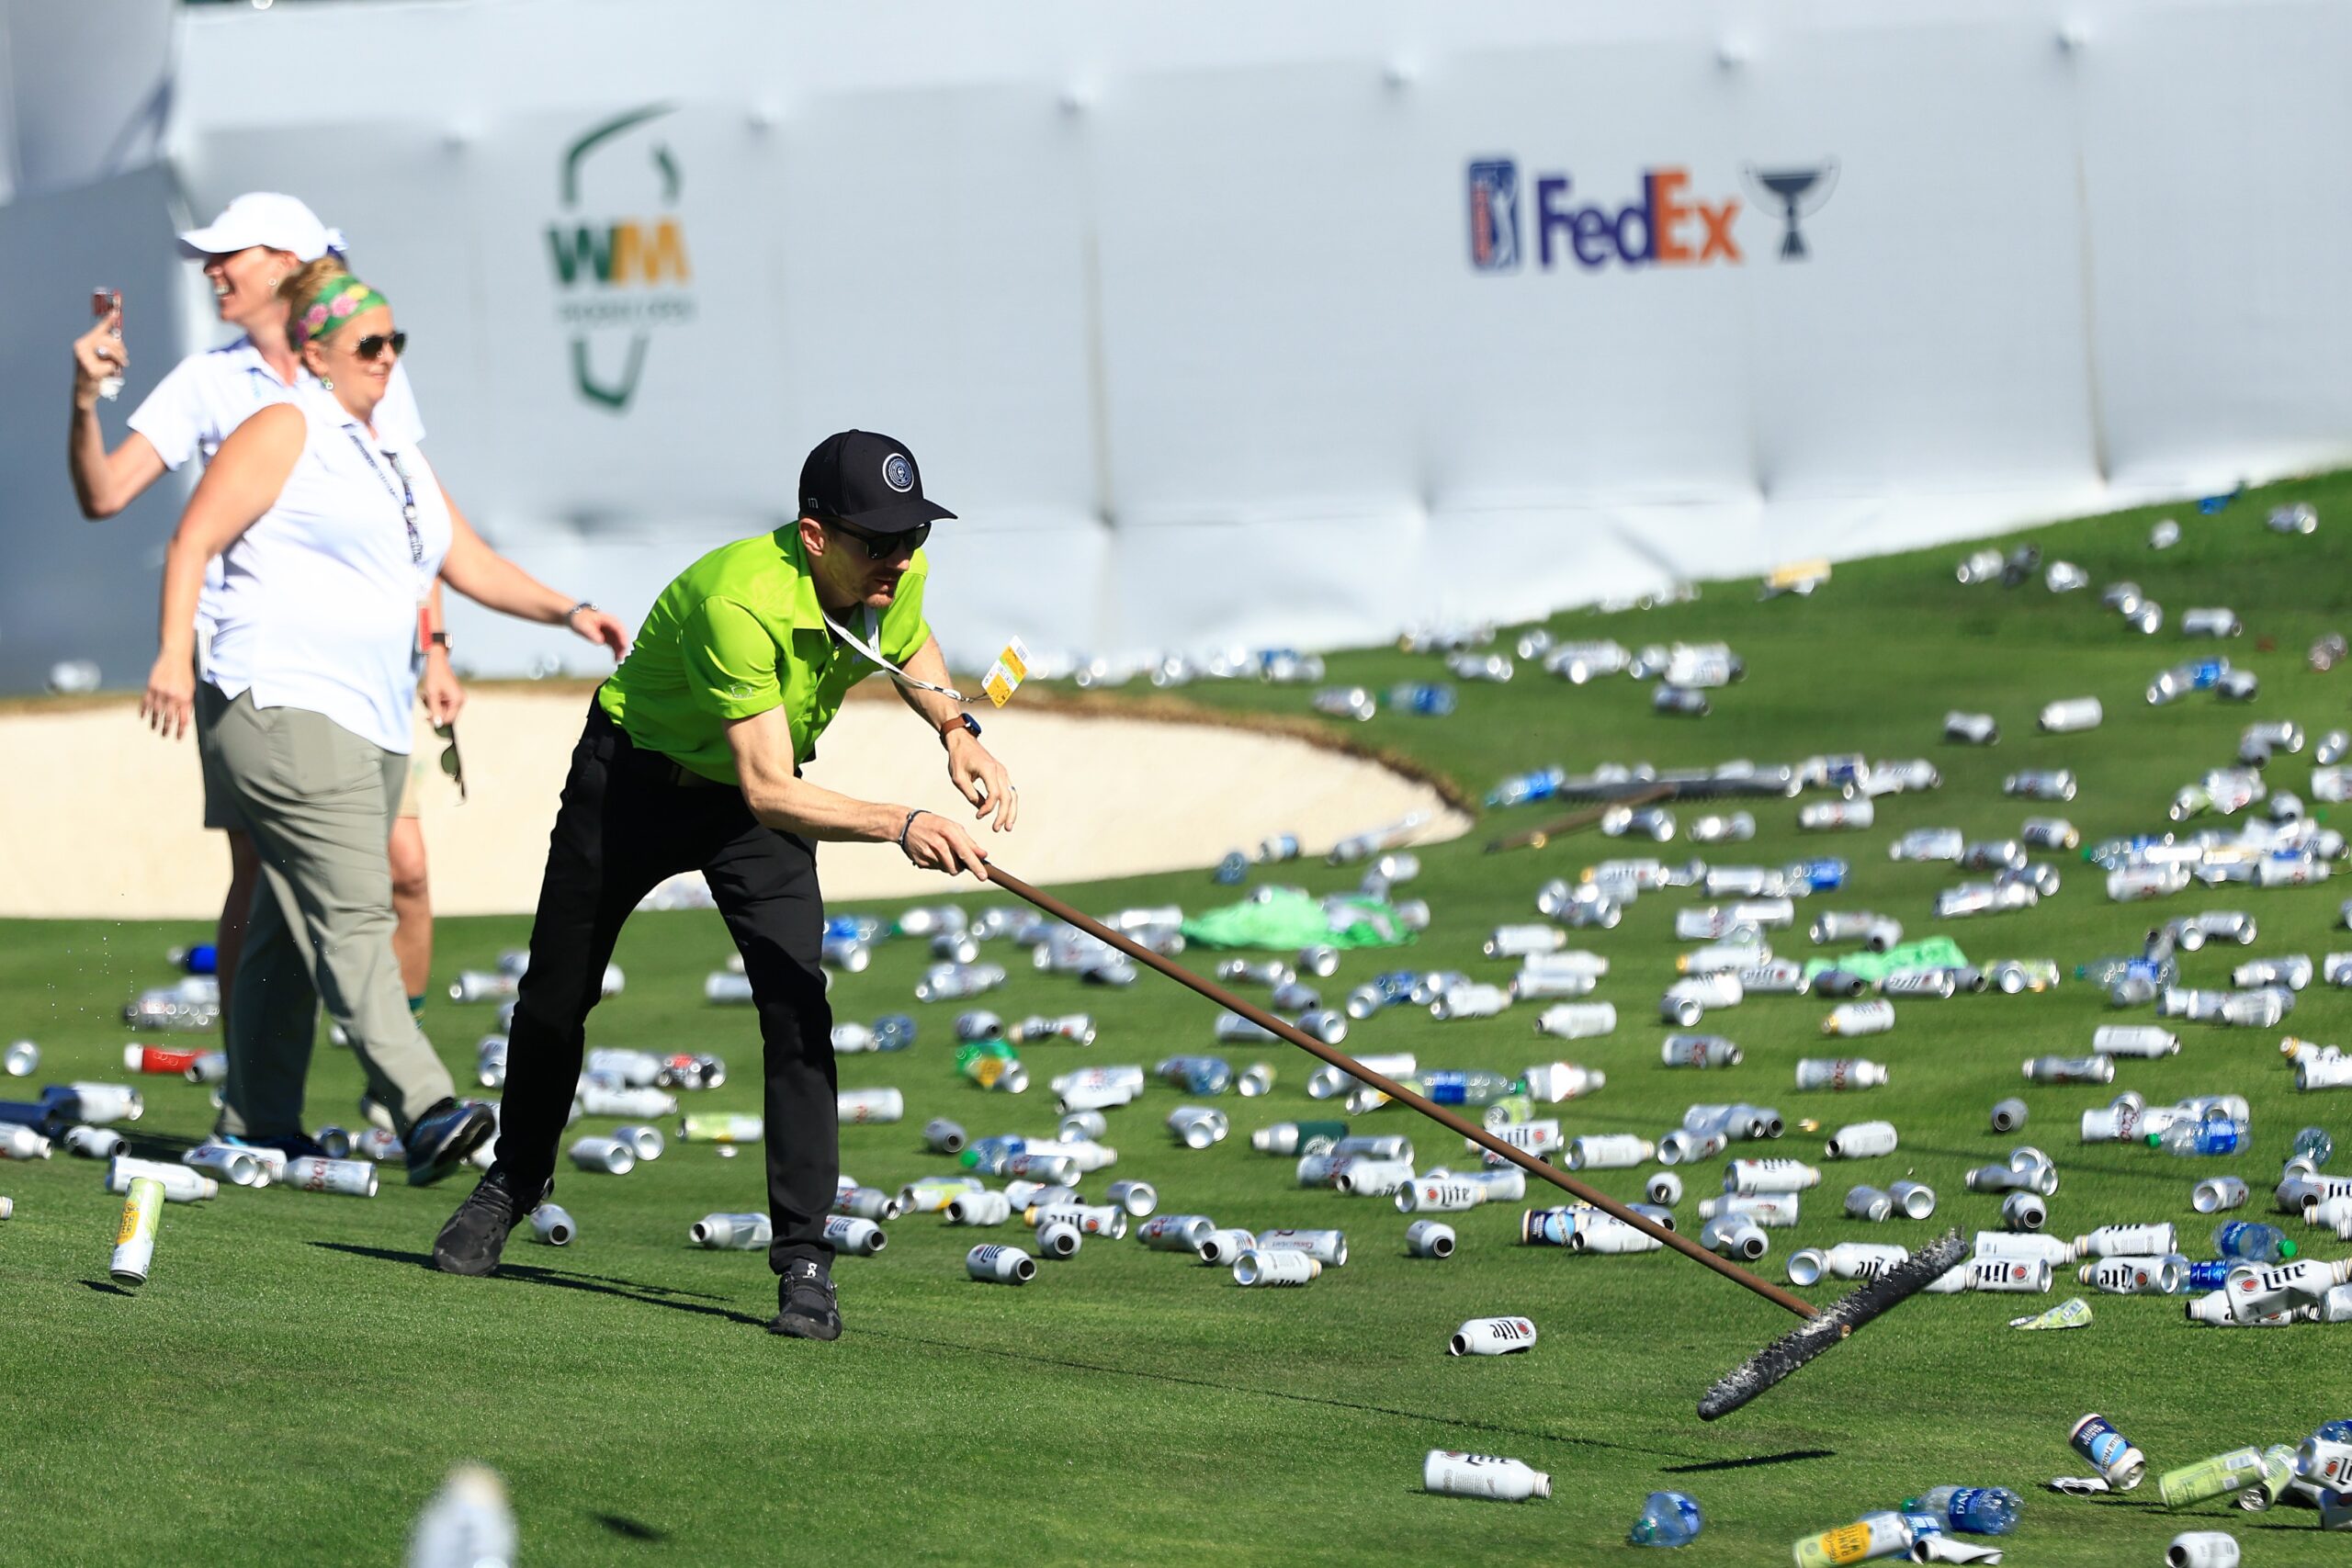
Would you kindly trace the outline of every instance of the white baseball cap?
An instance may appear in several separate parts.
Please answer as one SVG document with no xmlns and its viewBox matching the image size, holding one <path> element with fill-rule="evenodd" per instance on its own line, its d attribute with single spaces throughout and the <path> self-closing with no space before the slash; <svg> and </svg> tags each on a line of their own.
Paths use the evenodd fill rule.
<svg viewBox="0 0 2352 1568">
<path fill-rule="evenodd" d="M 233 198 L 209 226 L 179 233 L 178 245 L 182 254 L 198 260 L 230 254 L 258 245 L 291 253 L 306 263 L 346 249 L 341 231 L 323 225 L 309 207 L 296 197 L 272 192 L 251 192 Z"/>
</svg>

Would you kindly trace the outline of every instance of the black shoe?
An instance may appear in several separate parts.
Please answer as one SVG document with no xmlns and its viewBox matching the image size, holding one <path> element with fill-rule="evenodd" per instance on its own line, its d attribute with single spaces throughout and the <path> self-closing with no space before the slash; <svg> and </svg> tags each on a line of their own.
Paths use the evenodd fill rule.
<svg viewBox="0 0 2352 1568">
<path fill-rule="evenodd" d="M 497 1130 L 497 1118 L 489 1106 L 478 1102 L 451 1100 L 441 1101 L 413 1123 L 404 1141 L 409 1185 L 431 1185 L 454 1171 Z"/>
<path fill-rule="evenodd" d="M 441 1271 L 468 1276 L 490 1275 L 498 1266 L 505 1241 L 514 1225 L 545 1200 L 553 1184 L 544 1180 L 526 1198 L 503 1167 L 493 1166 L 440 1230 L 434 1247 L 433 1267 Z"/>
<path fill-rule="evenodd" d="M 842 1329 L 834 1286 L 825 1264 L 804 1258 L 792 1263 L 781 1279 L 779 1287 L 780 1311 L 767 1326 L 770 1333 L 790 1337 L 830 1341 L 839 1338 Z"/>
</svg>

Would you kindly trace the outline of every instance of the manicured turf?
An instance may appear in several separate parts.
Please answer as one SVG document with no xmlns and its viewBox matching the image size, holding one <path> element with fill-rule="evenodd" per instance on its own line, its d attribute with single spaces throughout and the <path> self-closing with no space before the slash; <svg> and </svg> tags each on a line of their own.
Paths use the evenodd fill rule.
<svg viewBox="0 0 2352 1568">
<path fill-rule="evenodd" d="M 895 1222 L 883 1257 L 839 1264 L 848 1336 L 832 1347 L 772 1340 L 773 1283 L 760 1255 L 691 1250 L 685 1227 L 703 1213 L 760 1206 L 759 1160 L 683 1145 L 624 1179 L 566 1175 L 557 1195 L 582 1227 L 568 1251 L 516 1242 L 501 1279 L 449 1280 L 420 1264 L 466 1181 L 363 1201 L 267 1190 L 165 1212 L 153 1281 L 131 1296 L 105 1280 L 117 1201 L 84 1161 L 0 1167 L 17 1216 L 0 1226 L 2 1562 L 386 1562 L 451 1462 L 479 1457 L 508 1478 L 529 1563 L 855 1562 L 1589 1562 L 1611 1557 L 1648 1490 L 1687 1490 L 1708 1516 L 1690 1563 L 1785 1562 L 1790 1540 L 1944 1482 L 2009 1485 L 2028 1497 L 2015 1563 L 2151 1562 L 2181 1528 L 2231 1529 L 2259 1564 L 2340 1561 L 2307 1510 L 2162 1512 L 2150 1486 L 2105 1503 L 2059 1499 L 2041 1483 L 2084 1468 L 2064 1444 L 2075 1416 L 2103 1410 L 2163 1469 L 2242 1444 L 2292 1440 L 2341 1414 L 2349 1328 L 2227 1332 L 2187 1327 L 2177 1301 L 2096 1297 L 2090 1329 L 2019 1335 L 2006 1321 L 2074 1294 L 1921 1297 L 1730 1420 L 1702 1427 L 1691 1407 L 1708 1382 L 1791 1325 L 1787 1315 L 1672 1255 L 1594 1258 L 1515 1246 L 1520 1203 L 1459 1215 L 1462 1252 L 1447 1263 L 1408 1260 L 1391 1203 L 1296 1190 L 1289 1163 L 1250 1153 L 1249 1129 L 1308 1111 L 1304 1058 L 1268 1045 L 1282 1081 L 1266 1100 L 1226 1101 L 1235 1135 L 1198 1155 L 1172 1147 L 1159 1122 L 1182 1097 L 1159 1086 L 1113 1121 L 1114 1172 L 1157 1181 L 1166 1208 L 1242 1226 L 1344 1226 L 1352 1258 L 1304 1291 L 1250 1292 L 1182 1258 L 1102 1240 L 1020 1291 L 967 1282 L 960 1260 L 978 1235 L 920 1215 Z M 2094 870 L 2058 856 L 2065 890 L 2033 912 L 1935 925 L 1928 903 L 1951 869 L 1888 863 L 1890 838 L 1922 824 L 2004 836 L 2038 807 L 1997 794 L 2006 771 L 2063 764 L 2083 779 L 2069 815 L 2088 838 L 2155 828 L 2176 785 L 2232 758 L 2245 722 L 2291 716 L 2316 734 L 2346 718 L 2345 681 L 2302 668 L 2311 637 L 2352 623 L 2352 481 L 2283 486 L 2321 508 L 2316 537 L 2269 534 L 2257 492 L 2150 554 L 2147 512 L 2033 531 L 2049 554 L 2142 583 L 2168 611 L 2226 603 L 2249 626 L 2225 651 L 2266 682 L 2255 705 L 2142 704 L 2152 673 L 2209 645 L 2128 632 L 2087 593 L 1955 585 L 1956 547 L 1847 566 L 1813 599 L 1757 604 L 1752 584 L 1712 584 L 1694 604 L 1555 621 L 1561 635 L 1729 639 L 1751 670 L 1703 721 L 1657 718 L 1634 682 L 1465 686 L 1453 719 L 1380 718 L 1348 734 L 1409 750 L 1479 794 L 1505 772 L 1547 762 L 1784 761 L 1827 750 L 1935 759 L 1942 790 L 1882 800 L 1871 831 L 1800 836 L 1792 802 L 1753 806 L 1762 830 L 1726 863 L 1846 854 L 1854 880 L 1810 908 L 1873 908 L 1955 938 L 1973 959 L 2128 951 L 2155 916 L 2235 906 L 2260 918 L 2258 953 L 2327 952 L 2342 888 L 2199 891 L 2154 907 L 2108 904 Z M 2075 1118 L 2114 1089 L 2025 1086 L 2023 1057 L 2083 1052 L 2108 1010 L 2089 989 L 1902 1003 L 1895 1032 L 1859 1043 L 1894 1079 L 1871 1094 L 1795 1093 L 1791 1064 L 1827 1049 L 1819 1000 L 1762 998 L 1709 1021 L 1746 1047 L 1744 1066 L 1703 1075 L 1661 1067 L 1654 1006 L 1673 956 L 1674 893 L 1651 896 L 1589 945 L 1611 957 L 1618 1033 L 1558 1048 L 1530 1034 L 1534 1009 L 1451 1025 L 1399 1010 L 1358 1027 L 1349 1045 L 1510 1070 L 1564 1056 L 1607 1071 L 1606 1090 L 1566 1109 L 1570 1132 L 1663 1132 L 1695 1100 L 1774 1103 L 1792 1123 L 1777 1154 L 1819 1155 L 1793 1122 L 1893 1119 L 1905 1140 L 1895 1157 L 1828 1170 L 1800 1229 L 1772 1232 L 1771 1278 L 1793 1246 L 1990 1224 L 1998 1199 L 1963 1191 L 1962 1171 L 2030 1140 L 2061 1162 L 2052 1229 L 2171 1218 L 2201 1243 L 2188 1187 L 2218 1168 L 2266 1190 L 2295 1129 L 2315 1121 L 2352 1145 L 2351 1096 L 2295 1097 L 2271 1032 L 2187 1028 L 2177 1058 L 2122 1064 L 2118 1081 L 2156 1100 L 2227 1089 L 2254 1101 L 2255 1157 L 2208 1162 L 2075 1142 Z M 901 941 L 833 992 L 842 1018 L 913 1010 L 923 1033 L 910 1054 L 843 1058 L 843 1084 L 899 1086 L 908 1122 L 844 1132 L 844 1168 L 877 1186 L 944 1168 L 917 1131 L 942 1113 L 979 1133 L 1051 1130 L 1044 1080 L 1066 1066 L 1212 1049 L 1210 1008 L 1158 980 L 1107 992 L 1017 971 L 994 1010 L 1094 1013 L 1101 1043 L 1032 1048 L 1037 1090 L 1009 1100 L 953 1076 L 952 1006 L 910 1003 L 922 954 Z M 120 1005 L 195 924 L 13 924 L 0 942 L 0 1033 L 40 1041 L 44 1080 L 119 1078 Z M 691 1109 L 756 1111 L 757 1043 L 749 1011 L 705 1007 L 699 983 L 729 952 L 715 915 L 640 916 L 619 951 L 628 987 L 592 1020 L 591 1043 L 718 1051 L 734 1076 Z M 1537 816 L 1492 812 L 1470 840 L 1421 852 L 1436 925 L 1408 955 L 1353 955 L 1325 995 L 1398 964 L 1498 974 L 1476 945 L 1496 923 L 1532 918 L 1536 886 L 1628 847 L 1582 834 L 1532 853 L 1482 855 L 1486 836 Z M 1554 1473 L 1554 1500 L 1517 1506 L 1422 1495 L 1420 1455 L 1440 1446 L 1515 1455 Z M 1934 1224 L 1864 1226 L 1837 1217 L 1845 1186 L 1909 1174 L 1944 1195 Z M 1462 1319 L 1502 1312 L 1532 1316 L 1543 1337 L 1532 1355 L 1454 1361 L 1442 1352 Z M 137 1141 L 165 1156 L 209 1124 L 202 1090 L 154 1078 Z M 1229 897 L 1191 874 L 1076 889 L 1089 909 Z M 442 977 L 524 939 L 520 919 L 444 922 Z M 312 1115 L 348 1123 L 360 1080 L 346 1053 L 320 1047 Z M 435 1003 L 426 1021 L 452 1065 L 469 1066 L 492 1010 Z M 2036 737 L 2041 703 L 2093 693 L 2110 716 L 2095 734 Z M 1372 651 L 1331 660 L 1334 680 L 1441 676 L 1433 659 Z M 1939 744 L 1948 707 L 1996 712 L 2006 739 L 1989 751 Z M 1196 685 L 1202 704 L 1304 713 L 1305 690 Z M 1365 1124 L 1412 1134 L 1424 1166 L 1459 1156 L 1451 1138 L 1393 1108 Z M 2344 1004 L 2315 985 L 2291 1020 L 2297 1034 L 2340 1039 Z M 2021 1092 L 2033 1109 L 2023 1140 L 1988 1132 L 1986 1107 Z M 2235 948 L 2187 960 L 2197 983 L 2224 984 Z M 1355 879 L 1317 863 L 1281 874 L 1318 892 Z M 1719 1165 L 1687 1169 L 1686 1226 Z M 2274 766 L 2273 783 L 2303 788 L 2310 752 Z M 1599 1179 L 1631 1198 L 1646 1170 Z"/>
</svg>

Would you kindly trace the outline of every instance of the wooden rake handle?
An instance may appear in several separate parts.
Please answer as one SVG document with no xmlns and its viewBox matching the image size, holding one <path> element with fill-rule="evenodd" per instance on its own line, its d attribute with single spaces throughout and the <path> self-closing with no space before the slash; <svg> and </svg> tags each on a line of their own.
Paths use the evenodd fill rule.
<svg viewBox="0 0 2352 1568">
<path fill-rule="evenodd" d="M 1484 1128 L 1364 1066 L 1349 1055 L 1217 985 L 1177 964 L 991 863 L 988 867 L 988 880 L 1069 924 L 1410 1108 L 1502 1159 L 1609 1214 L 1792 1314 L 1809 1319 L 1818 1315 L 1815 1306 L 1662 1225 L 1573 1177 L 1498 1138 Z"/>
</svg>

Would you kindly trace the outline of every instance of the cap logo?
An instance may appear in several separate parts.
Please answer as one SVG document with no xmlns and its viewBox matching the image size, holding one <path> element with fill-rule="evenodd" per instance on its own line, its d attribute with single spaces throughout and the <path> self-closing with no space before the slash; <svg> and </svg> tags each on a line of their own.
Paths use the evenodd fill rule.
<svg viewBox="0 0 2352 1568">
<path fill-rule="evenodd" d="M 882 470 L 884 480 L 892 491 L 901 493 L 910 492 L 915 483 L 913 466 L 903 453 L 892 453 L 885 460 Z"/>
</svg>

